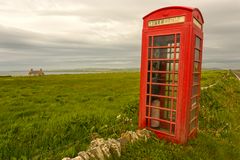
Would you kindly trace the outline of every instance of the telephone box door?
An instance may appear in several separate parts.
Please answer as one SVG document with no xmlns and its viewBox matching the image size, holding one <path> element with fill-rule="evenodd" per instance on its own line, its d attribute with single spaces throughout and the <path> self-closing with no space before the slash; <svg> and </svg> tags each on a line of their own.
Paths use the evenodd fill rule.
<svg viewBox="0 0 240 160">
<path fill-rule="evenodd" d="M 175 136 L 176 132 L 177 118 L 177 109 L 178 89 L 179 71 L 179 67 L 181 52 L 181 37 L 182 33 L 176 30 L 175 32 L 171 31 L 170 33 L 166 31 L 161 33 L 150 32 L 146 37 L 148 42 L 147 53 L 147 77 L 146 112 L 146 127 L 151 130 L 173 136 Z"/>
</svg>

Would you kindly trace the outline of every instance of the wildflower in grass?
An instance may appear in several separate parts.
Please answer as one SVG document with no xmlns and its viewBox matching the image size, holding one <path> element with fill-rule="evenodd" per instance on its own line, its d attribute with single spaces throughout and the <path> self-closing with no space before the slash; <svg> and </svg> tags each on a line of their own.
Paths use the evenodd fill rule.
<svg viewBox="0 0 240 160">
<path fill-rule="evenodd" d="M 118 120 L 122 119 L 121 118 L 121 114 L 120 114 L 115 118 Z"/>
</svg>

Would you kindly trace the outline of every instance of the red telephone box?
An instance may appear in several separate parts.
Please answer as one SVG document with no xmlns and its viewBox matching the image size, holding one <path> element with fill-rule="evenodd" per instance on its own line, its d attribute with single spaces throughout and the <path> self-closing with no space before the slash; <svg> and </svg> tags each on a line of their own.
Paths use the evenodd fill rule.
<svg viewBox="0 0 240 160">
<path fill-rule="evenodd" d="M 140 92 L 139 128 L 146 128 L 156 133 L 159 138 L 163 138 L 178 143 L 186 143 L 188 139 L 196 136 L 198 125 L 199 99 L 200 97 L 200 81 L 202 57 L 203 27 L 204 20 L 201 13 L 197 8 L 193 8 L 178 6 L 174 6 L 170 7 L 162 8 L 152 12 L 144 17 L 142 36 L 142 46 L 141 69 Z"/>
</svg>

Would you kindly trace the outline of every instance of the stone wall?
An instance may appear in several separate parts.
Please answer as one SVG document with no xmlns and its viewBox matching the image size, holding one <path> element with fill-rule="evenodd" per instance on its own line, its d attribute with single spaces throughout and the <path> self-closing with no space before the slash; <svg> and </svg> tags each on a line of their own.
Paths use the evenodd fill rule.
<svg viewBox="0 0 240 160">
<path fill-rule="evenodd" d="M 143 140 L 147 141 L 147 140 L 150 136 L 150 131 L 149 131 L 145 129 L 142 130 L 137 130 L 136 132 L 132 131 L 128 131 L 124 133 L 122 133 L 120 138 L 116 139 L 108 138 L 110 139 L 105 140 L 102 138 L 96 138 L 95 140 L 91 141 L 90 145 L 86 151 L 83 151 L 79 152 L 77 157 L 73 158 L 66 157 L 61 160 L 104 160 L 109 158 L 112 156 L 116 156 L 120 157 L 121 155 L 122 148 L 124 148 L 127 143 L 134 143 L 134 142 L 139 140 Z"/>
</svg>

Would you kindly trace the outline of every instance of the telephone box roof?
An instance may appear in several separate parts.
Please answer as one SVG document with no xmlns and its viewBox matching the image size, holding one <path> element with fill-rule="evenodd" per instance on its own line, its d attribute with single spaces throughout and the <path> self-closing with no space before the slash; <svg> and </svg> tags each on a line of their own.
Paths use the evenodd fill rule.
<svg viewBox="0 0 240 160">
<path fill-rule="evenodd" d="M 172 9 L 178 9 L 187 10 L 193 12 L 194 10 L 198 11 L 201 17 L 201 18 L 203 21 L 204 22 L 203 16 L 202 15 L 199 9 L 197 8 L 188 7 L 184 6 L 168 6 L 170 7 L 166 7 L 158 9 L 150 13 L 143 17 L 143 19 L 144 19 L 155 13 L 163 10 Z"/>
</svg>

